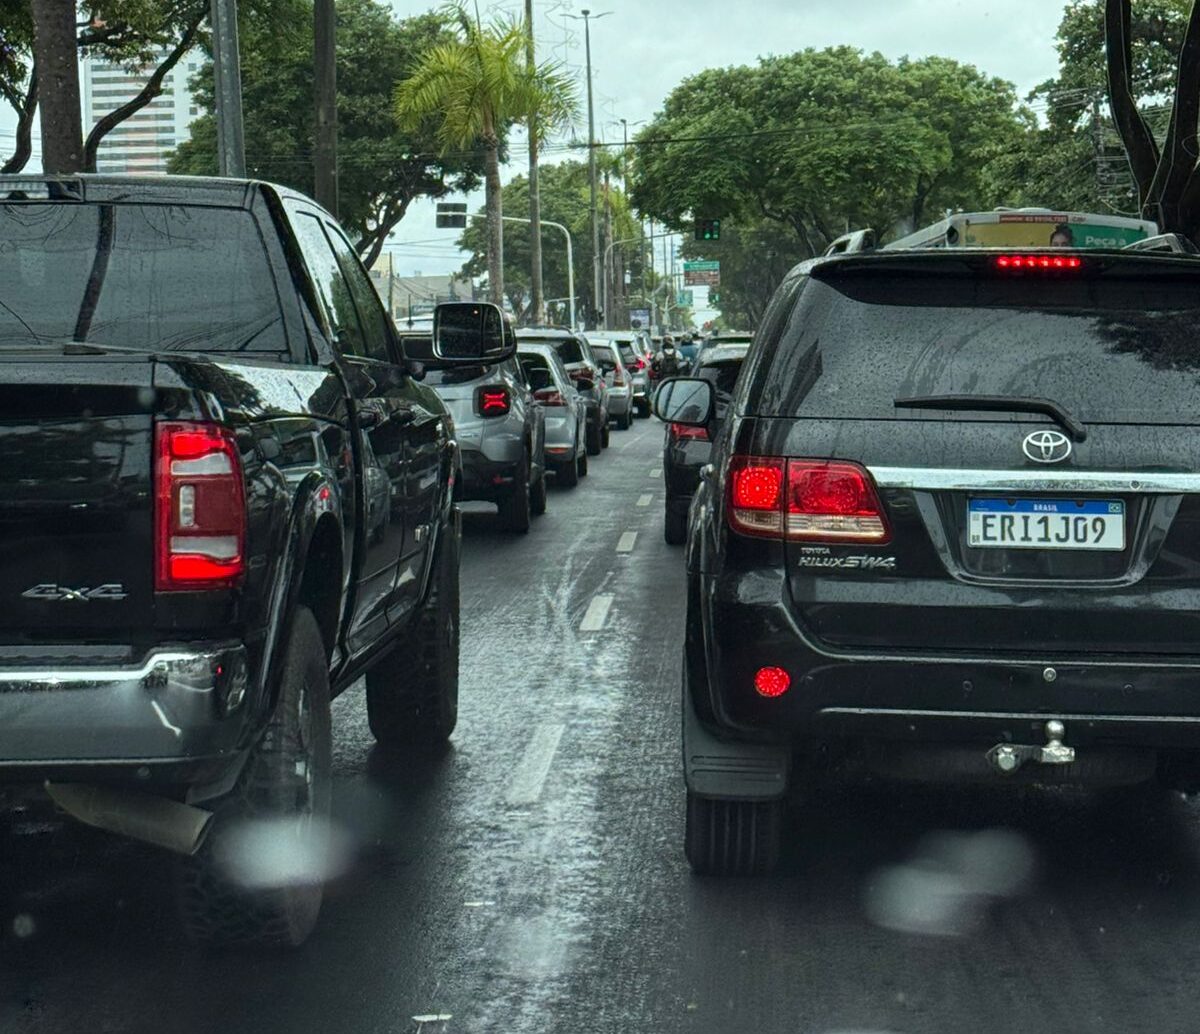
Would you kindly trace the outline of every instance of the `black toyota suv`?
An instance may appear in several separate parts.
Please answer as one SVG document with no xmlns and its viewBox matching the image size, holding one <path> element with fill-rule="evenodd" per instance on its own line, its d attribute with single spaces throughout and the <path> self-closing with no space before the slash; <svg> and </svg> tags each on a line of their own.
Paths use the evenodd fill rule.
<svg viewBox="0 0 1200 1034">
<path fill-rule="evenodd" d="M 784 797 L 828 763 L 887 776 L 1029 782 L 1135 783 L 1157 778 L 1183 790 L 1197 788 L 1200 732 L 1200 259 L 1179 255 L 1063 251 L 1015 254 L 948 250 L 854 254 L 801 264 L 780 285 L 766 313 L 690 513 L 683 696 L 688 858 L 699 873 L 766 871 L 778 856 Z M 707 379 L 679 379 L 663 384 L 654 404 L 662 419 L 708 427 L 715 391 Z"/>
</svg>

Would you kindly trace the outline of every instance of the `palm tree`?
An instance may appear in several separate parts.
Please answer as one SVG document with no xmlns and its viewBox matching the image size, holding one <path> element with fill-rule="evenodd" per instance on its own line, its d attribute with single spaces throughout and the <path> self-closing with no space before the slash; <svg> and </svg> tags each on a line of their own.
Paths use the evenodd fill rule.
<svg viewBox="0 0 1200 1034">
<path fill-rule="evenodd" d="M 484 150 L 488 251 L 489 296 L 494 303 L 503 304 L 503 231 L 499 153 L 504 132 L 516 121 L 535 120 L 542 132 L 565 125 L 576 115 L 575 83 L 555 64 L 526 65 L 527 29 L 521 20 L 501 18 L 484 27 L 477 15 L 473 20 L 464 7 L 456 5 L 448 10 L 461 35 L 426 52 L 409 77 L 398 84 L 395 99 L 397 117 L 402 126 L 414 128 L 431 119 L 437 122 L 437 138 L 444 153 L 482 146 Z"/>
</svg>

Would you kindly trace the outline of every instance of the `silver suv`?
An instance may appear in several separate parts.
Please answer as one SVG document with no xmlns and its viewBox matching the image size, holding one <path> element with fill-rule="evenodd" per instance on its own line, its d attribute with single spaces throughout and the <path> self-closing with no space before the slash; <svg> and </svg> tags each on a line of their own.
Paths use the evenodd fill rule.
<svg viewBox="0 0 1200 1034">
<path fill-rule="evenodd" d="M 439 369 L 432 359 L 432 342 L 429 334 L 402 335 L 407 357 L 428 363 L 424 380 L 441 398 L 452 416 L 462 464 L 461 476 L 455 490 L 458 501 L 480 501 L 496 503 L 502 524 L 513 532 L 528 532 L 532 517 L 545 513 L 547 502 L 544 413 L 533 397 L 524 372 L 515 357 L 492 366 Z"/>
<path fill-rule="evenodd" d="M 594 457 L 609 445 L 609 402 L 606 382 L 585 337 L 566 328 L 522 328 L 517 330 L 518 343 L 545 343 L 555 347 L 573 382 L 589 382 L 591 386 L 580 391 L 587 406 L 587 453 Z"/>
</svg>

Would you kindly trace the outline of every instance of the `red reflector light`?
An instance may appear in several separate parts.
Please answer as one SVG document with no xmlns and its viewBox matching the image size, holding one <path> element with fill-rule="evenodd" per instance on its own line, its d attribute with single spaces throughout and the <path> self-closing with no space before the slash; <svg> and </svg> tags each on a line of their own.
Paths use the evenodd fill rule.
<svg viewBox="0 0 1200 1034">
<path fill-rule="evenodd" d="M 245 571 L 244 550 L 246 515 L 240 454 L 233 431 L 220 425 L 188 422 L 161 422 L 155 426 L 155 586 L 157 591 L 225 589 L 237 585 Z"/>
<path fill-rule="evenodd" d="M 507 388 L 501 387 L 483 387 L 478 390 L 477 397 L 477 408 L 480 415 L 487 417 L 503 416 L 509 412 L 511 407 L 511 399 Z"/>
<path fill-rule="evenodd" d="M 791 680 L 789 675 L 784 669 L 777 667 L 763 667 L 758 670 L 754 679 L 755 689 L 762 697 L 775 698 L 782 696 L 790 687 Z"/>
<path fill-rule="evenodd" d="M 857 542 L 883 544 L 890 538 L 880 499 L 867 471 L 858 464 L 838 461 L 786 460 L 779 458 L 735 457 L 731 464 L 729 521 L 734 530 L 751 535 L 809 541 Z"/>
<path fill-rule="evenodd" d="M 1072 255 L 1028 255 L 1015 254 L 997 256 L 994 261 L 994 267 L 1005 270 L 1077 270 L 1082 268 L 1084 262 L 1080 257 Z"/>
<path fill-rule="evenodd" d="M 692 440 L 709 441 L 709 435 L 706 428 L 686 425 L 675 423 L 670 424 L 670 436 L 673 441 Z"/>
</svg>

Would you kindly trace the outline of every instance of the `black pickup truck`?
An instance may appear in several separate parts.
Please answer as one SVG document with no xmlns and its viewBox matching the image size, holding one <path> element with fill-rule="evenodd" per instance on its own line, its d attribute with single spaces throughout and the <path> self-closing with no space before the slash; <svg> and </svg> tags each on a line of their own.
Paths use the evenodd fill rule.
<svg viewBox="0 0 1200 1034">
<path fill-rule="evenodd" d="M 331 699 L 365 674 L 370 730 L 388 748 L 425 745 L 449 737 L 457 715 L 460 518 L 451 500 L 458 463 L 452 419 L 409 360 L 350 244 L 331 216 L 305 197 L 265 183 L 228 180 L 83 176 L 69 179 L 0 177 L 0 803 L 10 814 L 52 804 L 85 823 L 171 849 L 179 856 L 176 897 L 186 930 L 197 940 L 297 944 L 316 924 L 330 803 Z M 475 364 L 512 354 L 516 339 L 498 308 L 463 303 L 440 310 L 435 362 Z"/>
</svg>

